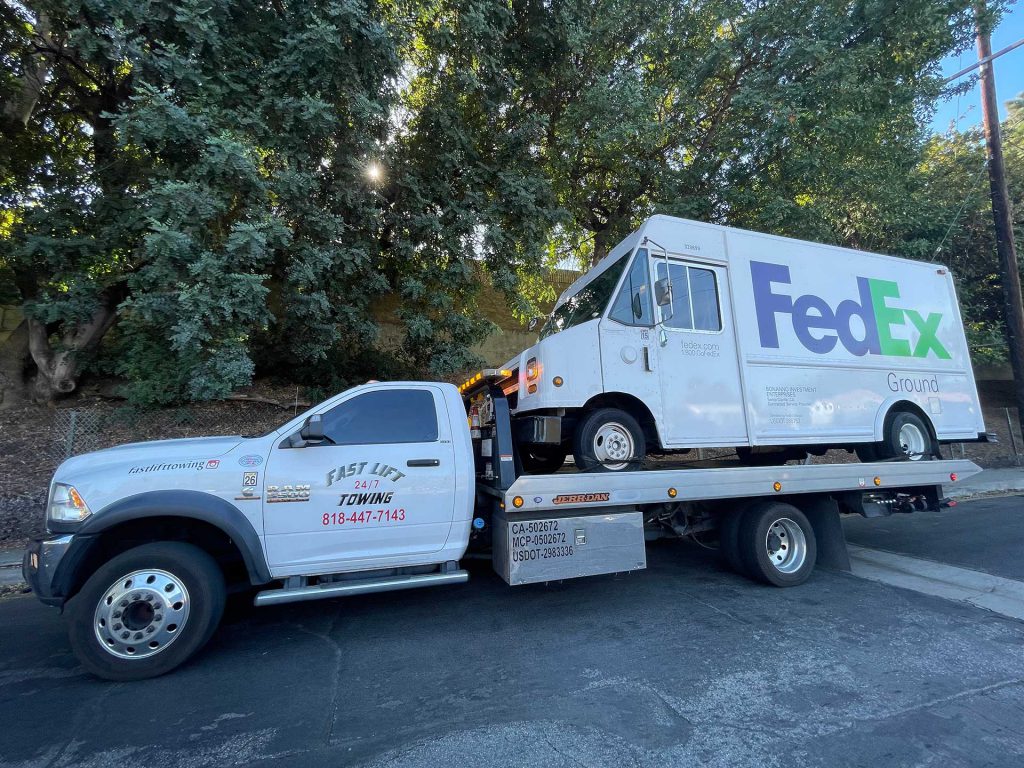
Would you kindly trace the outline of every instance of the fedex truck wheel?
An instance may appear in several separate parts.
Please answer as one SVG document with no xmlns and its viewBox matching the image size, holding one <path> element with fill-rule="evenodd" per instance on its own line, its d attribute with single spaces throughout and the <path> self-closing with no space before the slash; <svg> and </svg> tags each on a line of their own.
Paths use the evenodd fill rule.
<svg viewBox="0 0 1024 768">
<path fill-rule="evenodd" d="M 795 586 L 803 583 L 810 575 L 816 562 L 816 542 L 813 530 L 805 515 L 794 506 L 779 502 L 765 502 L 752 507 L 743 514 L 738 533 L 737 547 L 746 572 L 752 578 L 779 587 Z"/>
<path fill-rule="evenodd" d="M 881 442 L 868 446 L 866 451 L 857 451 L 862 460 L 882 460 L 905 458 L 913 461 L 933 459 L 937 453 L 936 447 L 929 428 L 917 414 L 905 410 L 891 413 L 886 420 L 885 433 Z"/>
<path fill-rule="evenodd" d="M 573 452 L 576 465 L 581 471 L 602 472 L 613 472 L 639 469 L 642 461 L 646 455 L 646 440 L 642 429 L 636 420 L 625 411 L 615 408 L 602 408 L 585 415 L 576 427 L 573 439 Z"/>
<path fill-rule="evenodd" d="M 520 457 L 525 471 L 532 474 L 544 474 L 557 472 L 564 465 L 568 452 L 564 447 L 551 445 L 553 446 L 527 446 L 522 452 Z"/>
<path fill-rule="evenodd" d="M 212 635 L 223 613 L 226 591 L 222 572 L 210 555 L 195 546 L 177 542 L 160 542 L 139 546 L 122 553 L 100 567 L 68 603 L 69 637 L 73 651 L 86 670 L 99 677 L 115 681 L 132 681 L 154 677 L 170 671 L 185 661 L 203 646 Z"/>
</svg>

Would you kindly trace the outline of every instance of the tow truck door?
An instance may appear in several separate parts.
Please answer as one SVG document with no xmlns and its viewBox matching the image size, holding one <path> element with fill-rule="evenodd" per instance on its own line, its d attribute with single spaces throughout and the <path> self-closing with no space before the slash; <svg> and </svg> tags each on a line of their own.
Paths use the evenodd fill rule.
<svg viewBox="0 0 1024 768">
<path fill-rule="evenodd" d="M 331 401 L 322 412 L 325 442 L 294 449 L 287 446 L 287 435 L 271 450 L 263 486 L 264 524 L 268 562 L 275 576 L 302 575 L 418 563 L 444 547 L 452 527 L 455 495 L 455 458 L 446 406 L 441 390 L 429 385 L 408 384 L 361 388 L 340 401 Z"/>
</svg>

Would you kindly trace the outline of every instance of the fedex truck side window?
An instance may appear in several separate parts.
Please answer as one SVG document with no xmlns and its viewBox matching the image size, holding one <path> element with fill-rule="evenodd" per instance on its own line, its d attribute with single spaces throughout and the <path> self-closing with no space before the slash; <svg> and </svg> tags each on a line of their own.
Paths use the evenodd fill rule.
<svg viewBox="0 0 1024 768">
<path fill-rule="evenodd" d="M 714 271 L 693 267 L 687 267 L 690 287 L 690 302 L 693 314 L 693 326 L 696 330 L 715 331 L 720 331 L 722 328 L 716 277 Z"/>
<path fill-rule="evenodd" d="M 610 312 L 610 318 L 625 325 L 642 326 L 653 326 L 653 314 L 649 281 L 649 267 L 646 249 L 640 249 L 635 258 Z"/>
<path fill-rule="evenodd" d="M 431 442 L 438 440 L 438 428 L 434 398 L 430 391 L 419 389 L 387 389 L 361 394 L 335 407 L 323 415 L 323 426 L 325 435 L 338 445 L 356 445 L 361 444 Z"/>
<path fill-rule="evenodd" d="M 671 262 L 669 272 L 673 289 L 672 316 L 666 323 L 667 327 L 708 332 L 719 332 L 722 328 L 721 317 L 716 276 L 712 270 Z M 657 279 L 663 279 L 666 275 L 664 260 L 656 260 Z"/>
</svg>

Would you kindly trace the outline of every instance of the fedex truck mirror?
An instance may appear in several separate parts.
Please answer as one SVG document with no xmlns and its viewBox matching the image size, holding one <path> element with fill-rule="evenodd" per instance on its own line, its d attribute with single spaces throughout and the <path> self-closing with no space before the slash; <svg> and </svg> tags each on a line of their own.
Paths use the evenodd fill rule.
<svg viewBox="0 0 1024 768">
<path fill-rule="evenodd" d="M 780 348 L 776 315 L 789 315 L 795 336 L 807 350 L 816 354 L 829 354 L 840 342 L 852 355 L 863 356 L 867 354 L 925 358 L 932 352 L 938 359 L 950 359 L 950 355 L 937 338 L 942 313 L 930 313 L 926 318 L 916 311 L 891 305 L 900 299 L 899 286 L 896 282 L 857 276 L 858 298 L 842 300 L 834 310 L 822 297 L 811 294 L 802 295 L 794 299 L 788 292 L 773 292 L 773 285 L 791 285 L 789 266 L 751 260 L 751 274 L 760 342 L 763 348 Z M 912 351 L 909 341 L 893 336 L 893 327 L 906 325 L 908 319 L 920 336 Z M 863 328 L 863 339 L 856 335 L 862 330 L 853 326 L 853 317 L 858 317 Z"/>
</svg>

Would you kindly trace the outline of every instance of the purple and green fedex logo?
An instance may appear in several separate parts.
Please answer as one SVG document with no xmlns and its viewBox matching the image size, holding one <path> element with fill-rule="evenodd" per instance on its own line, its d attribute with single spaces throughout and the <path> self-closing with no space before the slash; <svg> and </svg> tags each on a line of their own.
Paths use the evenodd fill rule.
<svg viewBox="0 0 1024 768">
<path fill-rule="evenodd" d="M 780 348 L 777 321 L 778 315 L 789 315 L 795 335 L 804 347 L 815 354 L 828 354 L 840 342 L 852 355 L 861 356 L 866 354 L 925 358 L 932 352 L 938 359 L 950 359 L 950 355 L 936 337 L 942 318 L 942 313 L 930 313 L 925 317 L 913 310 L 890 305 L 888 301 L 900 299 L 898 283 L 857 276 L 858 299 L 844 299 L 834 309 L 821 297 L 809 293 L 794 298 L 780 286 L 791 284 L 790 269 L 784 265 L 751 261 L 751 273 L 760 341 L 763 348 Z M 912 350 L 909 340 L 893 337 L 893 327 L 908 325 L 908 320 L 919 333 L 919 338 Z M 859 318 L 864 328 L 863 338 L 858 338 L 851 324 L 853 317 Z"/>
</svg>

